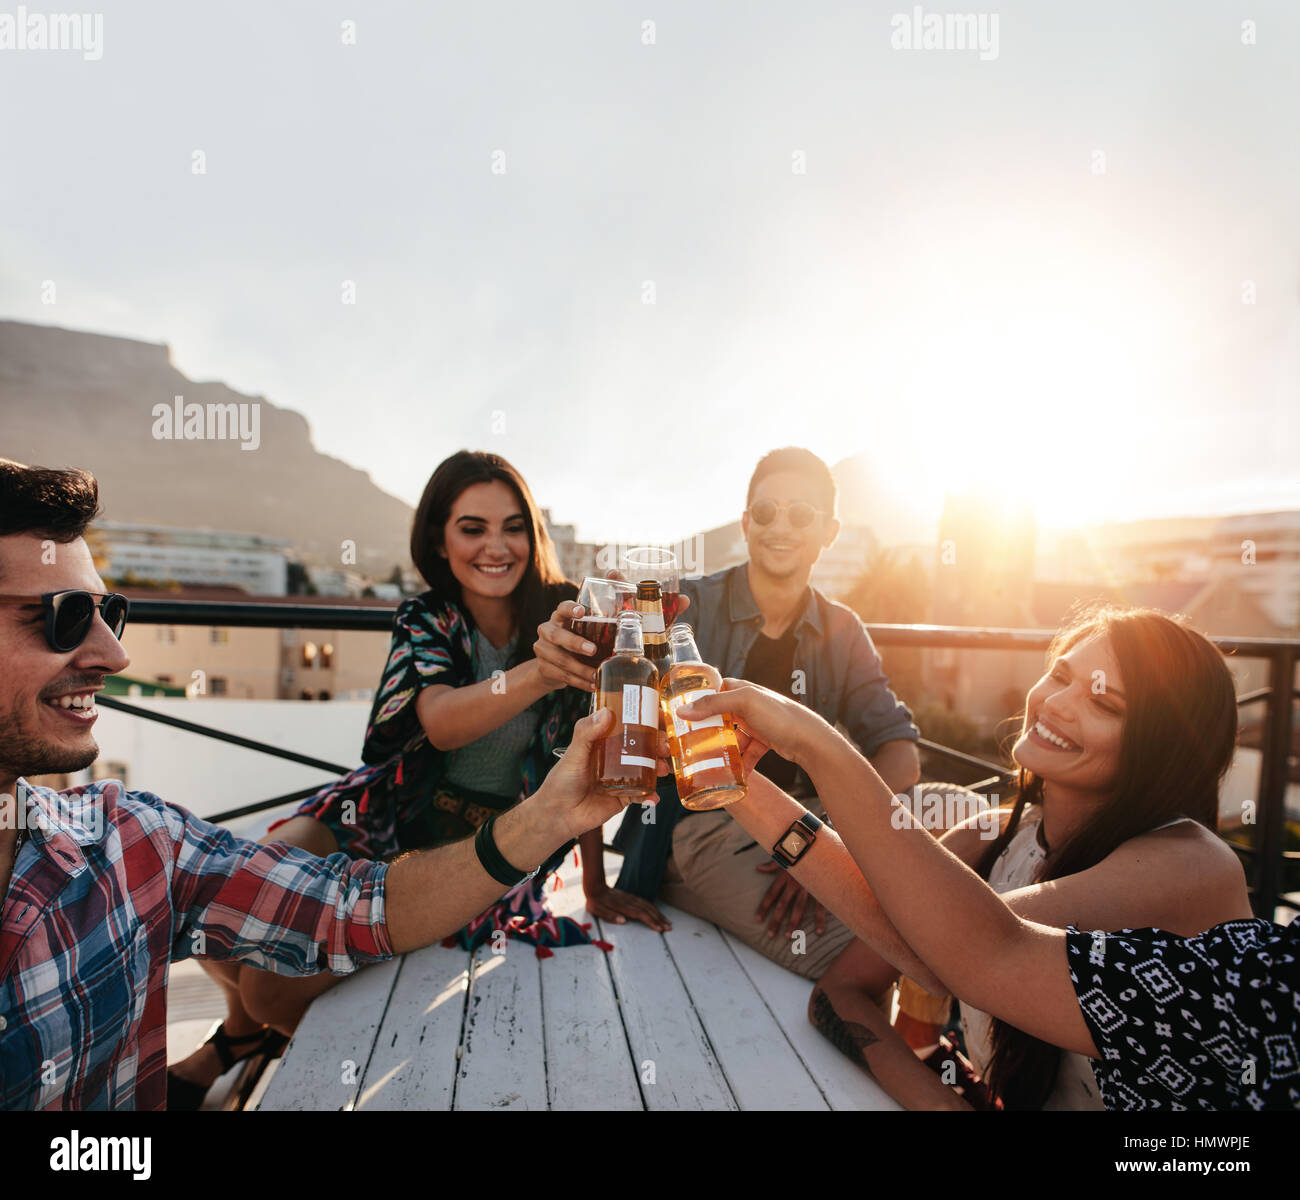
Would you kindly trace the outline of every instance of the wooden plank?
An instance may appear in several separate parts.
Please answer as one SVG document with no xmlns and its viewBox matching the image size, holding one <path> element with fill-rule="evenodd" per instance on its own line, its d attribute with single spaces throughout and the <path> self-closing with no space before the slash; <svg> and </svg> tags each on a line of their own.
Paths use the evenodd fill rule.
<svg viewBox="0 0 1300 1200">
<path fill-rule="evenodd" d="M 469 980 L 470 958 L 468 951 L 436 944 L 407 954 L 397 981 L 390 996 L 358 1094 L 356 1109 L 446 1111 L 451 1109 Z"/>
<path fill-rule="evenodd" d="M 262 1102 L 271 1082 L 283 1061 L 283 1056 L 273 1060 L 268 1064 L 244 1107 L 244 1111 L 256 1111 L 262 1106 Z"/>
<path fill-rule="evenodd" d="M 546 1055 L 546 1072 L 549 1107 L 554 1110 L 640 1111 L 644 1107 L 612 978 L 608 953 L 595 946 L 573 946 L 557 949 L 552 957 L 541 961 L 542 1008 Z M 564 914 L 581 923 L 595 922 L 585 908 L 568 905 Z M 571 882 L 559 896 L 576 894 L 582 900 L 580 882 Z"/>
<path fill-rule="evenodd" d="M 703 1027 L 667 947 L 664 936 L 635 921 L 620 926 L 598 921 L 601 936 L 615 945 L 608 959 L 631 1049 L 633 1066 L 640 1080 L 646 1109 L 699 1111 L 734 1110 L 737 1106 Z M 675 924 L 677 917 L 662 908 Z"/>
<path fill-rule="evenodd" d="M 812 982 L 783 968 L 726 931 L 721 934 L 789 1041 L 833 1109 L 898 1111 L 902 1108 L 870 1077 L 838 1051 L 812 1026 L 807 1016 L 808 1000 L 812 990 Z"/>
<path fill-rule="evenodd" d="M 531 945 L 510 941 L 504 954 L 494 954 L 489 945 L 480 946 L 474 955 L 460 1065 L 454 1097 L 455 1110 L 511 1109 L 546 1110 L 547 1100 L 539 964 Z"/>
<path fill-rule="evenodd" d="M 738 1105 L 743 1109 L 826 1110 L 830 1105 L 717 928 L 689 914 L 660 905 L 674 927 L 665 939 Z"/>
<path fill-rule="evenodd" d="M 396 958 L 362 968 L 313 1000 L 281 1058 L 281 1062 L 262 1099 L 261 1110 L 327 1111 L 352 1109 L 372 1050 L 381 1014 L 385 1011 L 402 959 Z"/>
</svg>

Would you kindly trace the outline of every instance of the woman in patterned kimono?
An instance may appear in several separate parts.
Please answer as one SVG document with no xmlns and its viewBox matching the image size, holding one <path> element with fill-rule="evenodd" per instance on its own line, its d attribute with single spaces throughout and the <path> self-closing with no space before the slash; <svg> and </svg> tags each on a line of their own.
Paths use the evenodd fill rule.
<svg viewBox="0 0 1300 1200">
<path fill-rule="evenodd" d="M 958 1059 L 945 1047 L 927 1068 L 870 999 L 902 972 L 933 993 L 958 996 L 968 1051 L 996 1103 L 1006 1108 L 1101 1108 L 1108 1100 L 1099 1067 L 1077 1051 L 1079 1040 L 1063 1045 L 1035 1035 L 1016 994 L 1022 983 L 1019 958 L 992 953 L 980 973 L 966 956 L 932 957 L 926 947 L 990 946 L 989 937 L 973 937 L 968 903 L 985 913 L 1007 913 L 995 927 L 1005 933 L 1017 918 L 1034 930 L 1160 928 L 1185 939 L 1252 915 L 1242 869 L 1233 851 L 1216 835 L 1220 782 L 1233 757 L 1237 714 L 1232 677 L 1217 647 L 1181 622 L 1156 611 L 1109 608 L 1082 614 L 1059 632 L 1049 650 L 1046 672 L 1026 697 L 1022 730 L 1011 753 L 1021 769 L 1017 799 L 992 824 L 982 812 L 935 840 L 925 831 L 902 837 L 910 822 L 868 765 L 841 751 L 836 735 L 803 707 L 746 684 L 682 710 L 686 719 L 730 709 L 758 739 L 808 770 L 835 828 L 795 877 L 860 935 L 841 977 L 835 968 L 822 977 L 810 997 L 809 1015 L 822 1033 L 906 1107 L 965 1107 L 975 1096 Z M 752 775 L 748 796 L 728 810 L 763 845 L 772 846 L 800 813 L 796 802 Z M 964 930 L 965 943 L 936 930 Z M 990 887 L 1007 901 L 985 902 Z M 881 822 L 895 837 L 879 842 Z M 945 1085 L 966 1083 L 963 1096 Z"/>
<path fill-rule="evenodd" d="M 305 800 L 294 815 L 272 825 L 264 841 L 285 841 L 324 857 L 342 851 L 352 857 L 380 859 L 470 837 L 484 821 L 534 791 L 556 760 L 552 750 L 566 744 L 589 699 L 532 654 L 535 631 L 561 600 L 576 598 L 576 588 L 563 577 L 548 533 L 526 483 L 513 467 L 495 454 L 462 451 L 443 461 L 430 478 L 412 523 L 411 557 L 431 588 L 403 602 L 396 613 L 390 653 L 372 706 L 359 768 Z M 198 1107 L 208 1086 L 237 1060 L 258 1052 L 277 1052 L 313 998 L 337 980 L 328 973 L 298 979 L 245 967 L 202 963 L 227 993 L 229 1016 L 211 1040 L 169 1071 L 169 1107 Z M 568 851 L 565 847 L 532 880 L 518 886 L 456 936 L 462 946 L 473 948 L 499 930 L 534 944 L 542 957 L 551 947 L 591 942 L 586 926 L 550 914 L 543 900 L 545 883 Z"/>
</svg>

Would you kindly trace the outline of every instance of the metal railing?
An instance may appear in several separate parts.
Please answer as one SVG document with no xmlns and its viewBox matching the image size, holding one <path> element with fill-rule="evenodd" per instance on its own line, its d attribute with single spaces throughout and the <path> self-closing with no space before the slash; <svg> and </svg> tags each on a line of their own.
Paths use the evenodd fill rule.
<svg viewBox="0 0 1300 1200">
<path fill-rule="evenodd" d="M 1227 842 L 1245 862 L 1255 912 L 1270 919 L 1279 904 L 1300 908 L 1300 895 L 1285 892 L 1286 863 L 1300 861 L 1300 853 L 1285 850 L 1285 795 L 1292 764 L 1292 741 L 1296 662 L 1300 654 L 1300 639 L 1211 638 L 1224 653 L 1240 658 L 1262 658 L 1270 663 L 1269 685 L 1237 697 L 1238 706 L 1265 703 L 1254 845 Z M 396 607 L 132 600 L 132 623 L 205 626 L 390 631 Z M 866 628 L 877 646 L 995 650 L 1046 651 L 1056 631 L 956 626 L 867 624 Z M 343 774 L 352 769 L 152 711 L 100 694 L 99 705 L 288 760 Z M 983 792 L 1002 791 L 1015 782 L 1015 773 L 1002 765 L 923 739 L 919 746 L 938 757 L 988 774 L 971 789 Z M 268 810 L 307 797 L 320 789 L 319 785 L 216 814 L 208 820 L 218 823 Z"/>
</svg>

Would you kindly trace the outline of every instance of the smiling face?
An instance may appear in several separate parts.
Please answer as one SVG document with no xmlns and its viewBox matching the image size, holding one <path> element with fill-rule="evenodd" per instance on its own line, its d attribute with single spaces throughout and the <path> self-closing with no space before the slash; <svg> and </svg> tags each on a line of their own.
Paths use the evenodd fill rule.
<svg viewBox="0 0 1300 1200">
<path fill-rule="evenodd" d="M 1050 784 L 1082 793 L 1105 794 L 1118 778 L 1121 745 L 1126 713 L 1125 686 L 1108 637 L 1095 635 L 1083 639 L 1057 658 L 1048 671 L 1028 693 L 1023 730 L 1011 753 L 1017 763 Z"/>
<path fill-rule="evenodd" d="M 811 481 L 799 472 L 776 471 L 765 475 L 757 482 L 742 521 L 742 529 L 748 545 L 751 563 L 760 570 L 776 578 L 809 577 L 823 549 L 832 544 L 839 531 L 839 521 L 828 515 L 816 515 L 809 525 L 797 529 L 790 523 L 788 505 L 802 500 L 818 510 L 825 507 Z M 780 506 L 774 520 L 765 526 L 753 521 L 750 509 L 761 500 L 770 500 Z"/>
<path fill-rule="evenodd" d="M 97 594 L 106 591 L 84 539 L 54 546 L 54 563 L 43 563 L 42 534 L 22 534 L 0 537 L 0 592 L 33 597 L 38 606 L 0 605 L 0 784 L 9 787 L 14 777 L 81 770 L 93 763 L 100 750 L 91 733 L 97 717 L 92 694 L 102 690 L 106 676 L 124 671 L 130 660 L 98 611 L 84 642 L 73 651 L 58 654 L 46 642 L 40 594 L 67 589 L 83 589 Z"/>
<path fill-rule="evenodd" d="M 524 577 L 531 555 L 527 516 L 522 504 L 508 485 L 498 479 L 469 486 L 453 501 L 450 516 L 443 530 L 443 544 L 439 551 L 466 595 L 475 595 L 487 599 L 504 599 L 511 595 Z"/>
</svg>

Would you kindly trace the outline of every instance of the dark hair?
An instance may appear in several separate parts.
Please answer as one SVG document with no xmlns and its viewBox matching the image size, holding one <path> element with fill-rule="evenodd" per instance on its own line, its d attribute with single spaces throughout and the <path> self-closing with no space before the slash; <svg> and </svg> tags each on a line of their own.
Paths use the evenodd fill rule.
<svg viewBox="0 0 1300 1200">
<path fill-rule="evenodd" d="M 0 536 L 29 533 L 40 534 L 58 543 L 67 544 L 83 536 L 91 522 L 100 514 L 97 480 L 88 472 L 76 468 L 56 469 L 26 465 L 0 458 Z"/>
<path fill-rule="evenodd" d="M 806 449 L 795 447 L 787 447 L 770 451 L 759 461 L 749 481 L 746 500 L 747 507 L 752 501 L 757 484 L 767 475 L 782 472 L 791 472 L 801 475 L 812 484 L 818 502 L 828 517 L 834 517 L 837 494 L 836 484 L 829 468 L 819 457 Z"/>
<path fill-rule="evenodd" d="M 527 484 L 515 468 L 500 456 L 486 452 L 461 450 L 439 464 L 426 485 L 413 520 L 410 543 L 411 559 L 439 600 L 454 602 L 472 623 L 472 616 L 464 607 L 460 585 L 441 553 L 445 528 L 455 501 L 466 489 L 477 484 L 499 481 L 511 488 L 519 502 L 526 521 L 530 545 L 530 560 L 523 578 L 511 596 L 516 629 L 521 634 L 513 660 L 517 662 L 532 656 L 533 639 L 524 633 L 547 620 L 561 595 L 574 592 L 560 568 L 553 544 Z"/>
<path fill-rule="evenodd" d="M 1106 802 L 1065 842 L 1050 849 L 1033 882 L 1062 878 L 1094 866 L 1128 840 L 1180 816 L 1191 817 L 1211 831 L 1217 832 L 1219 787 L 1233 757 L 1237 728 L 1237 710 L 1233 680 L 1220 650 L 1183 620 L 1152 609 L 1125 609 L 1108 605 L 1081 610 L 1058 632 L 1047 652 L 1048 665 L 1089 636 L 1107 636 L 1126 685 L 1126 708 L 1116 778 Z M 1055 1086 L 1062 1051 L 995 1018 L 987 1082 L 1006 1108 L 1041 1108 Z M 982 856 L 977 871 L 986 881 L 996 861 L 1013 837 L 1026 804 L 1042 804 L 1044 780 L 1021 768 L 1017 796 L 1007 827 Z"/>
</svg>

